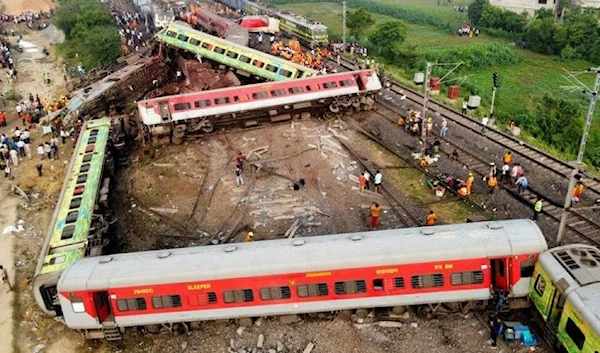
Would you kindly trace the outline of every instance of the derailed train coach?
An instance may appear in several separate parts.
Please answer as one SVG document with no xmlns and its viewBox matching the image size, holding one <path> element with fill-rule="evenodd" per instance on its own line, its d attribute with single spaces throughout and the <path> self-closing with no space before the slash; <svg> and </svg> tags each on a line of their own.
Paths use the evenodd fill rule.
<svg viewBox="0 0 600 353">
<path fill-rule="evenodd" d="M 396 229 L 293 239 L 288 239 L 120 254 L 82 259 L 69 267 L 62 275 L 58 285 L 59 298 L 67 327 L 83 331 L 86 337 L 117 339 L 127 328 L 142 327 L 148 332 L 155 333 L 162 329 L 186 330 L 197 327 L 199 321 L 248 317 L 254 317 L 388 307 L 398 313 L 413 305 L 421 317 L 431 318 L 443 307 L 461 309 L 486 306 L 496 289 L 508 292 L 508 303 L 515 308 L 526 305 L 533 268 L 537 257 L 548 248 L 543 235 L 535 223 L 529 220 L 502 221 L 447 225 L 423 228 Z M 253 266 L 239 266 L 249 263 Z"/>
</svg>

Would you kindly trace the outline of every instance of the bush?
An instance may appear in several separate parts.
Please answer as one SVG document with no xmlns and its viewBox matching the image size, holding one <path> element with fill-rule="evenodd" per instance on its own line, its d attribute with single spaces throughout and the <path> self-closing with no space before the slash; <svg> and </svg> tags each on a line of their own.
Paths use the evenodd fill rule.
<svg viewBox="0 0 600 353">
<path fill-rule="evenodd" d="M 575 59 L 579 57 L 580 56 L 578 52 L 572 47 L 570 45 L 566 45 L 561 51 L 560 56 L 561 60 L 567 61 Z"/>
<path fill-rule="evenodd" d="M 506 45 L 498 43 L 475 43 L 455 48 L 449 48 L 440 50 L 432 49 L 428 49 L 423 52 L 425 59 L 432 62 L 457 62 L 462 61 L 463 63 L 461 70 L 468 69 L 479 69 L 503 65 L 510 65 L 518 63 L 519 57 L 515 54 L 513 50 Z"/>
</svg>

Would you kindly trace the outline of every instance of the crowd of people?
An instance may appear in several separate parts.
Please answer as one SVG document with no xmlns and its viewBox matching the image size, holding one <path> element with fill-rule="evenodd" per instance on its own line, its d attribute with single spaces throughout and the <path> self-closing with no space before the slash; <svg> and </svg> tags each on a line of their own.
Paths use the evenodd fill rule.
<svg viewBox="0 0 600 353">
<path fill-rule="evenodd" d="M 26 23 L 29 29 L 35 29 L 40 30 L 46 28 L 48 25 L 49 19 L 54 15 L 54 10 L 52 9 L 48 12 L 29 12 L 31 11 L 24 12 L 19 15 L 0 14 L 0 22 L 4 23 L 8 22 L 16 24 L 22 23 Z"/>
<path fill-rule="evenodd" d="M 275 42 L 271 45 L 271 53 L 284 58 L 297 64 L 306 66 L 315 70 L 321 71 L 325 69 L 325 60 L 333 58 L 331 54 L 326 48 L 318 48 L 307 51 L 303 51 L 300 42 L 295 39 L 291 39 L 286 46 L 283 40 Z"/>
<path fill-rule="evenodd" d="M 122 45 L 122 51 L 124 55 L 134 52 L 138 52 L 141 47 L 146 46 L 146 36 L 142 30 L 141 21 L 145 22 L 145 18 L 138 13 L 130 14 L 132 13 L 111 9 L 111 15 L 117 23 Z"/>
</svg>

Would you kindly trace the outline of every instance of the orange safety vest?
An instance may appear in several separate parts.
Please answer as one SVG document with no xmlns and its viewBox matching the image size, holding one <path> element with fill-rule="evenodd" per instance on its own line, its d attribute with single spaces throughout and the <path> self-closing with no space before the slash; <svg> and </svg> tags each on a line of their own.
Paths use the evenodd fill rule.
<svg viewBox="0 0 600 353">
<path fill-rule="evenodd" d="M 434 214 L 429 214 L 426 219 L 426 224 L 427 226 L 431 226 L 435 224 L 437 219 L 437 216 Z"/>
<path fill-rule="evenodd" d="M 495 177 L 492 177 L 488 178 L 488 186 L 491 187 L 496 187 L 497 185 L 497 178 Z"/>
</svg>

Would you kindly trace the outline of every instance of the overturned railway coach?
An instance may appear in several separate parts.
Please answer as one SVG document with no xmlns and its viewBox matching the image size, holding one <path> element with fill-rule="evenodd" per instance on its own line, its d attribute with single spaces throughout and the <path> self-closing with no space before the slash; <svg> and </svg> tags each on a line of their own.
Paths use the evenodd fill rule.
<svg viewBox="0 0 600 353">
<path fill-rule="evenodd" d="M 159 31 L 155 36 L 159 42 L 191 52 L 202 57 L 236 69 L 238 74 L 248 77 L 253 75 L 267 80 L 280 81 L 316 76 L 318 72 L 312 69 L 272 55 L 207 34 L 193 29 L 186 22 L 176 21 Z"/>
<path fill-rule="evenodd" d="M 56 286 L 63 271 L 76 261 L 84 257 L 100 255 L 108 240 L 106 237 L 110 221 L 107 215 L 108 207 L 107 202 L 110 179 L 114 160 L 111 151 L 111 120 L 105 118 L 86 122 L 81 132 L 65 178 L 61 193 L 41 251 L 33 281 L 33 294 L 38 305 L 45 314 L 53 316 L 61 314 Z"/>
<path fill-rule="evenodd" d="M 333 115 L 351 111 L 370 110 L 374 103 L 373 95 L 381 89 L 381 84 L 375 70 L 361 70 L 290 81 L 267 83 L 220 89 L 158 98 L 138 102 L 138 111 L 143 124 L 147 126 L 152 135 L 172 134 L 173 143 L 181 143 L 185 134 L 197 132 L 208 133 L 212 131 L 215 125 L 239 122 L 246 124 L 254 123 L 261 119 L 267 119 L 273 122 L 288 120 L 299 114 L 306 113 L 319 115 L 325 112 L 329 115 Z"/>
<path fill-rule="evenodd" d="M 127 327 L 144 326 L 148 332 L 156 332 L 162 324 L 188 328 L 203 320 L 228 319 L 382 307 L 404 308 L 417 305 L 419 316 L 433 316 L 443 302 L 469 306 L 484 303 L 493 297 L 491 289 L 501 289 L 509 294 L 509 303 L 519 304 L 525 302 L 535 260 L 547 247 L 544 237 L 535 223 L 529 220 L 510 220 L 506 221 L 460 224 L 421 228 L 399 229 L 332 235 L 299 239 L 289 239 L 121 254 L 83 259 L 73 264 L 62 275 L 58 285 L 59 296 L 66 326 L 83 331 L 88 338 L 118 338 Z"/>
</svg>

